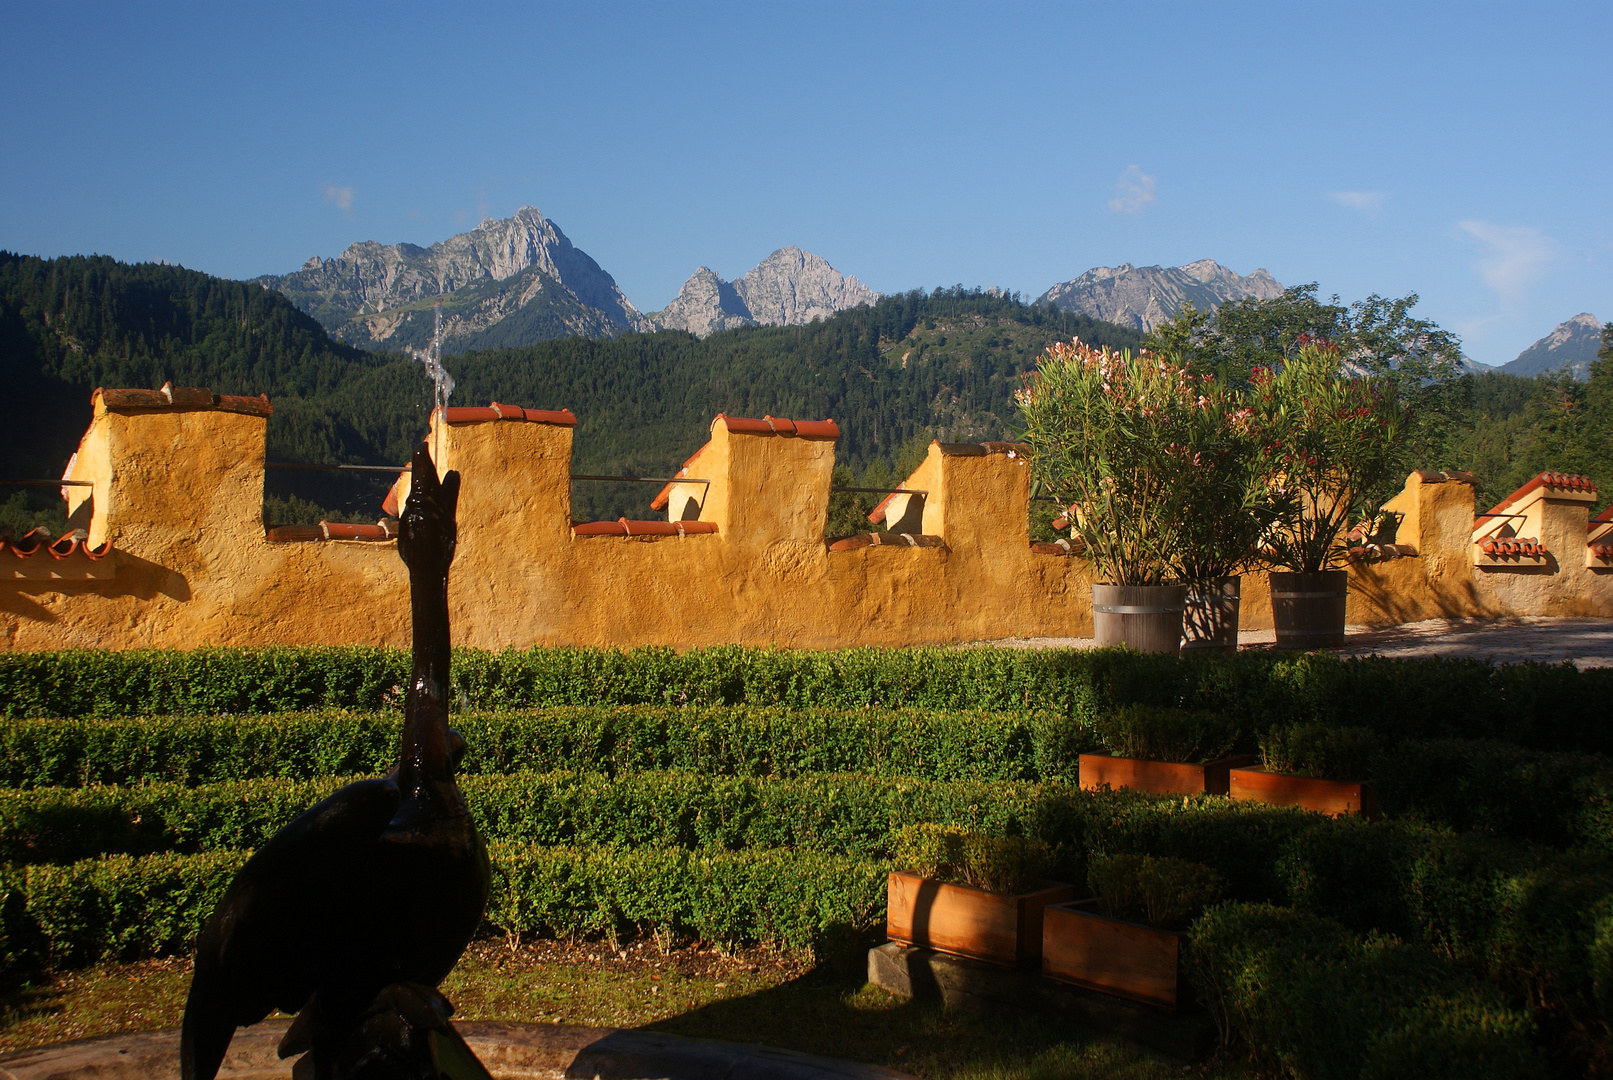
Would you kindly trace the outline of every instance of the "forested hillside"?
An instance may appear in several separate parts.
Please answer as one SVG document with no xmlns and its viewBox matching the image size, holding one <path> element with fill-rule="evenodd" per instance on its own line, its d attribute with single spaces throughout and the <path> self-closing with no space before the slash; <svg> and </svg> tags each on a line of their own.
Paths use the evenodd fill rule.
<svg viewBox="0 0 1613 1080">
<path fill-rule="evenodd" d="M 554 340 L 527 347 L 476 351 L 449 358 L 457 405 L 500 401 L 541 408 L 570 407 L 578 416 L 574 471 L 663 477 L 703 442 L 715 413 L 835 419 L 841 425 L 840 478 L 876 486 L 900 480 L 931 438 L 967 442 L 1011 435 L 1018 379 L 1050 341 L 1073 336 L 1118 347 L 1137 347 L 1137 333 L 1004 294 L 958 288 L 887 296 L 876 304 L 803 326 L 742 328 L 698 339 L 682 331 Z M 102 256 L 45 260 L 0 253 L 0 371 L 8 391 L 0 399 L 7 437 L 0 445 L 0 479 L 56 478 L 89 420 L 89 393 L 97 386 L 201 385 L 222 393 L 269 394 L 276 409 L 268 430 L 270 461 L 400 465 L 426 428 L 431 391 L 420 364 L 399 355 L 366 352 L 339 344 L 277 292 L 176 267 L 121 264 Z M 1425 398 L 1416 464 L 1475 471 L 1484 508 L 1543 468 L 1587 472 L 1613 495 L 1613 364 L 1603 360 L 1586 384 L 1548 375 L 1534 380 L 1497 373 L 1463 376 Z M 271 514 L 284 521 L 323 516 L 374 520 L 384 482 L 319 473 L 276 471 L 270 473 Z M 574 489 L 576 517 L 645 515 L 654 486 L 579 484 Z M 40 488 L 26 507 L 16 489 L 0 489 L 6 519 L 16 523 L 59 504 L 52 488 Z"/>
</svg>

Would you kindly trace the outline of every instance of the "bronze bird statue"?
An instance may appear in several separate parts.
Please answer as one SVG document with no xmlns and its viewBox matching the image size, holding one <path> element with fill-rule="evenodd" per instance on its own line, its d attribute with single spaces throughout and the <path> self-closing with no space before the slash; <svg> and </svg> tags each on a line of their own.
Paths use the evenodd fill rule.
<svg viewBox="0 0 1613 1080">
<path fill-rule="evenodd" d="M 446 1017 L 447 1003 L 432 990 L 451 970 L 481 921 L 491 884 L 488 855 L 453 776 L 465 743 L 447 724 L 450 651 L 446 579 L 456 548 L 459 474 L 451 471 L 440 479 L 424 443 L 413 454 L 411 488 L 400 523 L 398 547 L 410 579 L 413 665 L 396 768 L 385 777 L 351 783 L 302 813 L 260 848 L 236 876 L 201 932 L 181 1031 L 182 1080 L 214 1080 L 237 1027 L 258 1023 L 275 1009 L 299 1014 L 278 1048 L 281 1057 L 312 1050 L 298 1066 L 297 1076 L 372 1075 L 334 1064 L 339 1058 L 351 1065 L 355 1033 L 373 1028 L 378 1004 L 407 996 L 418 1014 L 430 1002 Z"/>
</svg>

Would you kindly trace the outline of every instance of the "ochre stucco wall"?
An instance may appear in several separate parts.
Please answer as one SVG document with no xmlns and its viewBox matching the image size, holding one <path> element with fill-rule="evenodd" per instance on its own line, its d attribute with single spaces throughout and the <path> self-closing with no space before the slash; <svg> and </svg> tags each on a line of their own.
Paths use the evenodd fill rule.
<svg viewBox="0 0 1613 1080">
<path fill-rule="evenodd" d="M 461 471 L 460 543 L 449 586 L 455 642 L 479 647 L 755 644 L 801 647 L 943 643 L 1022 636 L 1090 636 L 1090 579 L 1084 559 L 1032 553 L 1027 535 L 1028 477 L 1024 459 L 1008 445 L 936 446 L 905 486 L 929 493 L 905 520 L 944 540 L 943 547 L 875 546 L 831 554 L 823 537 L 834 458 L 833 439 L 733 431 L 721 416 L 688 475 L 709 481 L 698 520 L 717 523 L 715 535 L 573 538 L 569 517 L 571 426 L 517 419 L 435 424 L 428 438 L 440 469 Z M 111 538 L 114 551 L 91 578 L 64 560 L 55 571 L 34 559 L 0 579 L 0 648 L 16 650 L 340 643 L 407 644 L 407 580 L 394 541 L 267 542 L 261 522 L 265 418 L 206 409 L 112 410 L 99 401 L 72 473 L 92 484 L 89 528 L 91 545 Z M 1397 541 L 1417 556 L 1351 564 L 1350 622 L 1380 624 L 1440 616 L 1613 615 L 1613 574 L 1584 564 L 1585 504 L 1543 502 L 1544 540 L 1565 553 L 1545 571 L 1474 569 L 1472 485 L 1415 473 L 1389 507 L 1403 516 Z M 1270 602 L 1263 573 L 1244 579 L 1243 626 L 1270 626 Z M 893 523 L 908 511 L 900 498 L 890 508 Z M 681 498 L 670 516 L 685 517 Z"/>
</svg>

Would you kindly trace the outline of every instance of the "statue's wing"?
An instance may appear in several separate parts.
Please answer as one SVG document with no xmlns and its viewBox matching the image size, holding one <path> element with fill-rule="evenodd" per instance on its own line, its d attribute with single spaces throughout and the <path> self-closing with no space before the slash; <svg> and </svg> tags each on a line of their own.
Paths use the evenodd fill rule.
<svg viewBox="0 0 1613 1080">
<path fill-rule="evenodd" d="M 295 1013 L 315 990 L 320 970 L 340 948 L 340 922 L 363 892 L 377 839 L 397 810 L 402 796 L 395 781 L 391 777 L 350 783 L 298 816 L 258 850 L 238 873 L 201 933 L 183 1024 L 181 1043 L 181 1080 L 213 1080 L 237 1027 L 257 1023 L 276 1008 Z"/>
</svg>

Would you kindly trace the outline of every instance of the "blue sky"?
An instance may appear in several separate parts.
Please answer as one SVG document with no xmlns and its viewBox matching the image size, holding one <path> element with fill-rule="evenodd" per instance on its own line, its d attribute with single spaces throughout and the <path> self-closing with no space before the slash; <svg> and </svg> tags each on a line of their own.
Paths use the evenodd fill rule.
<svg viewBox="0 0 1613 1080">
<path fill-rule="evenodd" d="M 100 252 L 131 261 L 165 259 L 231 278 L 286 271 L 361 239 L 428 244 L 529 203 L 602 264 L 641 310 L 661 308 L 698 264 L 734 278 L 781 245 L 801 245 L 881 291 L 963 283 L 1039 293 L 1094 266 L 1217 260 L 1244 274 L 1264 266 L 1286 285 L 1313 281 L 1347 299 L 1418 292 L 1418 313 L 1460 333 L 1472 358 L 1500 364 L 1580 310 L 1613 320 L 1613 4 L 1289 3 L 1279 4 L 431 4 L 12 4 L 0 49 L 12 96 L 0 124 L 0 247 L 40 255 Z"/>
</svg>

